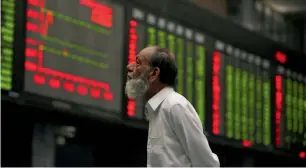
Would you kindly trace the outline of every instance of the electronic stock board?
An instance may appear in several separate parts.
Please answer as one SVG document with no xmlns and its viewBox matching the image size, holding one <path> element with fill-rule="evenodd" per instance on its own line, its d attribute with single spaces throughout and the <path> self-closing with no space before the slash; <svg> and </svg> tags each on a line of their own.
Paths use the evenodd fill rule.
<svg viewBox="0 0 306 168">
<path fill-rule="evenodd" d="M 1 20 L 1 30 L 4 35 L 1 36 L 1 42 L 2 40 L 1 47 L 1 89 L 6 90 L 12 90 L 12 85 L 13 65 L 13 55 L 14 33 L 15 35 L 14 28 L 15 16 L 9 13 L 14 13 L 14 9 L 15 3 L 14 1 L 5 1 L 7 2 L 2 2 L 3 10 L 1 11 L 2 15 Z"/>
<path fill-rule="evenodd" d="M 275 118 L 274 122 L 275 142 L 276 147 L 280 149 L 284 149 L 288 151 L 293 150 L 297 151 L 301 151 L 302 148 L 304 151 L 299 153 L 301 158 L 305 158 L 306 140 L 306 79 L 306 75 L 298 72 L 293 69 L 293 68 L 286 66 L 287 62 L 287 55 L 281 52 L 276 52 L 275 58 L 278 62 L 276 69 L 276 73 L 274 77 L 274 84 L 275 110 L 274 114 Z"/>
<path fill-rule="evenodd" d="M 266 49 L 257 51 L 244 48 L 243 41 L 233 44 L 222 38 L 222 34 L 231 34 L 227 32 L 221 32 L 218 36 L 177 16 L 158 12 L 126 1 L 96 0 L 73 0 L 69 1 L 51 0 L 29 0 L 25 1 L 3 0 L 1 11 L 2 17 L 1 34 L 1 85 L 2 93 L 18 93 L 21 99 L 44 105 L 48 104 L 53 108 L 59 108 L 72 113 L 80 113 L 84 116 L 103 117 L 115 115 L 122 122 L 142 122 L 145 126 L 144 101 L 140 98 L 135 100 L 127 98 L 124 94 L 124 85 L 126 76 L 125 65 L 136 60 L 136 55 L 143 47 L 155 45 L 167 48 L 174 53 L 178 69 L 178 75 L 175 90 L 185 96 L 194 106 L 208 135 L 237 146 L 256 148 L 270 151 L 275 150 L 300 152 L 306 146 L 306 95 L 306 73 L 298 70 L 292 70 L 284 61 L 277 63 L 285 54 L 274 50 L 268 53 Z"/>
<path fill-rule="evenodd" d="M 54 107 L 70 111 L 77 109 L 91 113 L 93 115 L 100 115 L 102 111 L 110 111 L 120 116 L 121 112 L 122 86 L 123 81 L 122 77 L 123 61 L 120 61 L 123 54 L 124 28 L 124 7 L 111 1 L 66 1 L 34 0 L 23 1 L 24 20 L 23 24 L 15 23 L 9 23 L 9 17 L 3 17 L 5 20 L 2 32 L 6 31 L 2 37 L 5 41 L 2 52 L 2 62 L 4 66 L 2 66 L 2 89 L 12 89 L 10 68 L 13 57 L 12 43 L 13 39 L 6 36 L 14 30 L 11 26 L 23 27 L 24 33 L 24 38 L 18 37 L 14 41 L 23 41 L 23 59 L 20 59 L 20 54 L 14 57 L 24 64 L 23 81 L 23 90 L 22 95 L 26 101 L 32 101 L 38 104 L 48 104 Z M 12 13 L 17 13 L 18 10 L 11 12 L 7 6 L 12 6 L 13 0 L 2 0 L 4 16 L 7 16 Z"/>
<path fill-rule="evenodd" d="M 226 45 L 220 41 L 216 41 L 216 50 L 212 56 L 212 120 L 212 133 L 216 135 L 221 135 L 231 139 L 240 140 L 239 143 L 246 147 L 251 146 L 259 146 L 272 147 L 271 120 L 271 103 L 270 99 L 271 89 L 271 85 L 270 62 L 260 57 L 232 47 L 231 45 Z"/>
</svg>

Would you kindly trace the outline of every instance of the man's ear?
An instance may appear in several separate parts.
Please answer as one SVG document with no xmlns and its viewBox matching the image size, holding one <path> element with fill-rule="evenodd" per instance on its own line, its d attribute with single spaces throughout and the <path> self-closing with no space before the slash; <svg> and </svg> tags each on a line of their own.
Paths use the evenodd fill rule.
<svg viewBox="0 0 306 168">
<path fill-rule="evenodd" d="M 158 77 L 160 73 L 160 69 L 158 67 L 154 67 L 154 68 L 152 72 L 152 76 Z"/>
<path fill-rule="evenodd" d="M 149 79 L 151 83 L 155 81 L 159 76 L 160 74 L 160 69 L 158 67 L 154 67 L 151 72 L 150 77 L 150 79 Z"/>
</svg>

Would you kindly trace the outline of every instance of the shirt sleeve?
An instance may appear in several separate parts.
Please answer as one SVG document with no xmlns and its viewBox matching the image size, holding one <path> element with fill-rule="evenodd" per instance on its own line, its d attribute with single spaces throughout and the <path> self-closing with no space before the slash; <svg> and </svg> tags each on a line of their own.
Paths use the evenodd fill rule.
<svg viewBox="0 0 306 168">
<path fill-rule="evenodd" d="M 175 104 L 170 110 L 169 115 L 169 120 L 172 127 L 182 146 L 190 160 L 193 167 L 219 167 L 220 165 L 219 160 L 217 155 L 213 153 L 209 145 L 206 137 L 203 132 L 201 121 L 188 109 L 179 104 Z"/>
</svg>

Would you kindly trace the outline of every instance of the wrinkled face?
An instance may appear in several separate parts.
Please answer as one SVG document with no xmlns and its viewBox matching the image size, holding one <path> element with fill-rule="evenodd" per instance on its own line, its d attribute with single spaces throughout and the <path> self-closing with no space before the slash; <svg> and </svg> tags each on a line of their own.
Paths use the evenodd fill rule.
<svg viewBox="0 0 306 168">
<path fill-rule="evenodd" d="M 128 97 L 134 98 L 142 96 L 150 89 L 151 84 L 155 81 L 156 77 L 153 77 L 157 75 L 152 75 L 151 69 L 148 63 L 150 56 L 154 53 L 155 49 L 154 47 L 149 47 L 144 49 L 137 55 L 135 63 L 132 63 L 127 66 L 128 72 L 128 79 L 126 85 L 125 91 Z"/>
</svg>

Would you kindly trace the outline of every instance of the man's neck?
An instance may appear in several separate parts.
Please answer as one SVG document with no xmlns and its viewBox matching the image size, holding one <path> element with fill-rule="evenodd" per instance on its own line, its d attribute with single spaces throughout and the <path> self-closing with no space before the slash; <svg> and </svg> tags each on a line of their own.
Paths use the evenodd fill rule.
<svg viewBox="0 0 306 168">
<path fill-rule="evenodd" d="M 150 100 L 153 96 L 154 96 L 164 88 L 168 86 L 167 85 L 161 84 L 157 86 L 152 88 L 150 91 L 149 90 L 145 96 L 146 101 Z"/>
</svg>

